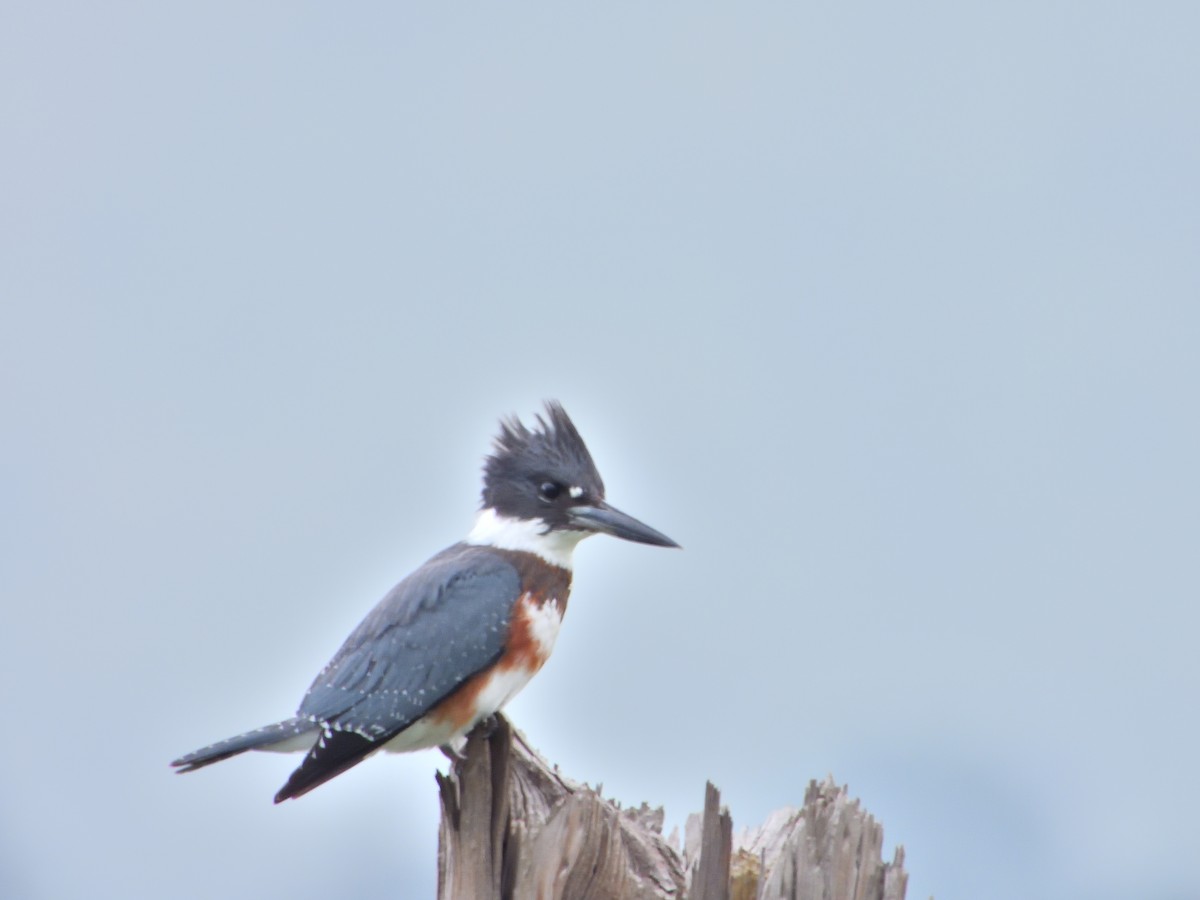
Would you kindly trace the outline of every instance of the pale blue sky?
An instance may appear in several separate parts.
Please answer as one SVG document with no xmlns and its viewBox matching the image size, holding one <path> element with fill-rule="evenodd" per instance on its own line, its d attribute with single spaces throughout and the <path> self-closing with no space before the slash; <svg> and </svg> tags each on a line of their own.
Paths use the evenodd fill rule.
<svg viewBox="0 0 1200 900">
<path fill-rule="evenodd" d="M 561 398 L 591 446 L 615 503 L 682 542 L 682 554 L 596 538 L 579 549 L 575 592 L 554 659 L 509 711 L 550 760 L 626 803 L 665 803 L 670 823 L 701 807 L 705 778 L 718 783 L 739 827 L 754 824 L 829 772 L 849 787 L 907 850 L 911 898 L 1179 898 L 1200 896 L 1197 769 L 1200 308 L 1200 13 L 1192 3 L 831 4 L 606 4 L 601 8 L 271 4 L 35 4 L 7 9 L 0 25 L 0 596 L 0 685 L 10 735 L 0 746 L 0 895 L 28 897 L 432 896 L 435 870 L 437 753 L 372 760 L 295 804 L 270 804 L 295 759 L 256 754 L 180 779 L 166 765 L 183 751 L 290 714 L 315 672 L 386 588 L 469 527 L 496 418 Z"/>
</svg>

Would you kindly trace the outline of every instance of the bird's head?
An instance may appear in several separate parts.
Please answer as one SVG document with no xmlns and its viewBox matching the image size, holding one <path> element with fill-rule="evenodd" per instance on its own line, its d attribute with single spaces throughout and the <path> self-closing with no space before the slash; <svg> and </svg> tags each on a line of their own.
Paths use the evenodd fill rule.
<svg viewBox="0 0 1200 900">
<path fill-rule="evenodd" d="M 660 546 L 678 547 L 672 539 L 606 503 L 604 483 L 582 438 L 560 403 L 548 401 L 545 416 L 538 415 L 532 429 L 515 417 L 503 420 L 491 454 L 485 459 L 481 522 L 486 516 L 509 527 L 531 526 L 540 535 L 573 538 L 572 545 L 592 533 L 604 533 L 627 540 Z"/>
</svg>

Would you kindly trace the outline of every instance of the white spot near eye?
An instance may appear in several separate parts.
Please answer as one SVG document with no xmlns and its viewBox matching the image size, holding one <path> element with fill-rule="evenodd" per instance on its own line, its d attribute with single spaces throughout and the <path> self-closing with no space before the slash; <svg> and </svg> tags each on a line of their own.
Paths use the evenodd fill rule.
<svg viewBox="0 0 1200 900">
<path fill-rule="evenodd" d="M 583 493 L 582 487 L 578 486 L 571 486 L 569 489 L 569 493 L 570 497 L 574 499 L 578 499 Z"/>
</svg>

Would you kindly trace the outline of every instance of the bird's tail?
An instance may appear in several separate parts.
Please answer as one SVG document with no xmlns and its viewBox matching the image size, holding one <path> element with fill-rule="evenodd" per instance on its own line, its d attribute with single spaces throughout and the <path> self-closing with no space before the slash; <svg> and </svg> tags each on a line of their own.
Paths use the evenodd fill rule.
<svg viewBox="0 0 1200 900">
<path fill-rule="evenodd" d="M 276 751 L 309 750 L 320 731 L 320 727 L 308 719 L 292 718 L 229 738 L 180 757 L 170 764 L 181 773 L 192 771 L 250 750 L 271 750 Z"/>
</svg>

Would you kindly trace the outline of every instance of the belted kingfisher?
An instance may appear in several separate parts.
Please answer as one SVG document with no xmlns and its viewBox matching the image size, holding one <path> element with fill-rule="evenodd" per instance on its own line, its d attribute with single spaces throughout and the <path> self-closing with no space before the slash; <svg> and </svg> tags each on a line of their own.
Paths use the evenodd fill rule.
<svg viewBox="0 0 1200 900">
<path fill-rule="evenodd" d="M 437 554 L 393 588 L 363 620 L 313 682 L 294 717 L 219 742 L 178 758 L 171 765 L 186 773 L 250 750 L 307 751 L 305 758 L 274 798 L 276 803 L 301 796 L 381 750 L 402 751 L 449 746 L 514 697 L 549 658 L 566 608 L 571 584 L 573 550 L 581 540 L 597 532 L 656 546 L 679 547 L 668 537 L 607 504 L 604 485 L 586 446 L 561 404 L 551 401 L 532 431 L 515 417 L 504 421 L 485 464 L 481 511 L 466 539 Z"/>
</svg>

